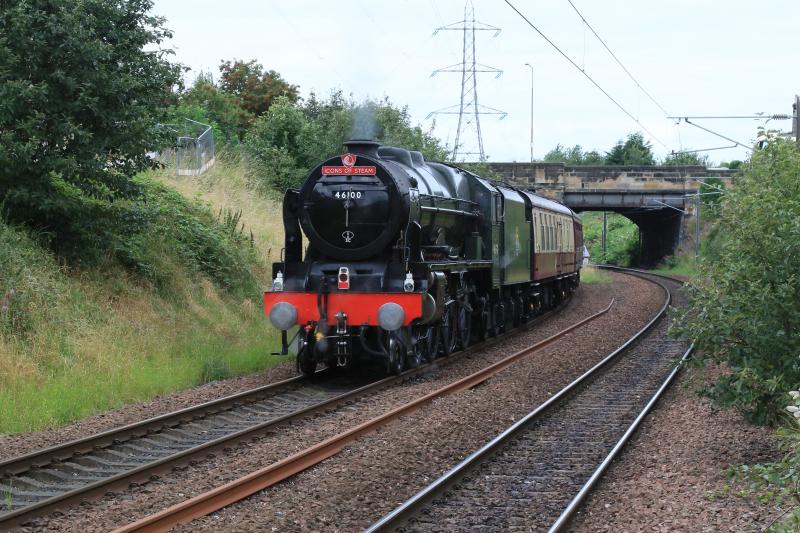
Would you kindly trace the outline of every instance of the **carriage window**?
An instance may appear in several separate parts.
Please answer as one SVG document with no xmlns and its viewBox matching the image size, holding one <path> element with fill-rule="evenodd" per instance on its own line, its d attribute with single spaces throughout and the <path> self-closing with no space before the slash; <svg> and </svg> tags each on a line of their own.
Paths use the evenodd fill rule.
<svg viewBox="0 0 800 533">
<path fill-rule="evenodd" d="M 574 233 L 572 230 L 572 224 L 570 221 L 567 226 L 569 245 L 569 250 L 570 252 L 574 251 Z"/>
<path fill-rule="evenodd" d="M 539 229 L 540 227 L 538 242 L 539 250 L 542 251 L 545 247 L 543 242 L 545 233 L 543 216 L 540 212 L 538 215 L 539 221 Z"/>
<path fill-rule="evenodd" d="M 543 221 L 544 237 L 543 236 L 544 243 L 544 247 L 545 251 L 549 251 L 549 228 L 548 221 L 546 213 L 543 217 L 544 223 Z"/>
<path fill-rule="evenodd" d="M 560 225 L 558 217 L 554 215 L 554 251 L 559 251 L 560 249 L 561 236 L 560 235 Z"/>
<path fill-rule="evenodd" d="M 555 241 L 554 243 L 555 251 L 559 251 L 561 242 L 560 227 L 560 222 L 558 217 L 554 217 L 554 229 Z"/>
</svg>

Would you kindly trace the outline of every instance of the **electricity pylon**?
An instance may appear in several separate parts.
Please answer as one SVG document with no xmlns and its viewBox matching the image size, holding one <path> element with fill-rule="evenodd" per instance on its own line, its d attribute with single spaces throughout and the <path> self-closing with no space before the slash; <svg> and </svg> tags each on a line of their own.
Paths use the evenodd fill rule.
<svg viewBox="0 0 800 533">
<path fill-rule="evenodd" d="M 500 120 L 506 117 L 507 113 L 478 103 L 477 73 L 494 73 L 497 79 L 504 71 L 476 62 L 476 31 L 495 31 L 493 38 L 500 34 L 501 29 L 475 20 L 474 7 L 471 0 L 465 4 L 464 20 L 435 29 L 434 36 L 440 31 L 462 31 L 462 62 L 433 71 L 431 77 L 443 72 L 452 73 L 462 73 L 460 103 L 429 113 L 428 118 L 434 115 L 458 115 L 458 126 L 453 149 L 453 160 L 463 160 L 467 156 L 478 156 L 480 161 L 486 161 L 480 124 L 480 115 L 499 115 Z M 468 134 L 474 131 L 476 145 L 467 143 Z"/>
</svg>

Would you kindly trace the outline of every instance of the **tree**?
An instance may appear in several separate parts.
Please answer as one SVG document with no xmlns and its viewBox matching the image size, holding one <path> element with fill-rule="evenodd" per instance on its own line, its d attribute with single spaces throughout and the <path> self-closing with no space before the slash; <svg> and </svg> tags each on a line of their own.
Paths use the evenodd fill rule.
<svg viewBox="0 0 800 533">
<path fill-rule="evenodd" d="M 167 60 L 168 51 L 157 46 L 172 34 L 162 26 L 163 19 L 148 14 L 152 1 L 62 0 L 8 0 L 0 11 L 0 182 L 0 196 L 6 216 L 12 221 L 24 222 L 48 233 L 59 244 L 81 232 L 89 232 L 103 201 L 135 196 L 137 189 L 130 179 L 139 171 L 157 165 L 146 153 L 163 147 L 161 133 L 157 126 L 159 115 L 172 96 L 171 89 L 179 80 L 180 68 Z"/>
<path fill-rule="evenodd" d="M 433 135 L 432 130 L 425 131 L 418 125 L 412 125 L 407 106 L 401 107 L 394 106 L 387 97 L 380 102 L 366 102 L 355 108 L 354 113 L 355 122 L 354 126 L 358 124 L 358 119 L 369 122 L 374 120 L 375 126 L 375 139 L 383 144 L 402 147 L 411 150 L 419 151 L 427 160 L 442 161 L 447 160 L 449 156 L 449 150 Z"/>
<path fill-rule="evenodd" d="M 247 62 L 237 60 L 233 61 L 224 61 L 219 67 L 221 75 L 220 88 L 224 91 L 238 98 L 240 107 L 255 117 L 262 115 L 269 109 L 275 99 L 280 96 L 284 96 L 290 101 L 295 103 L 298 99 L 298 90 L 297 86 L 289 84 L 277 72 L 270 70 L 265 72 L 263 66 L 254 60 Z"/>
<path fill-rule="evenodd" d="M 728 162 L 721 162 L 719 166 L 731 169 L 738 169 L 742 167 L 743 163 L 741 160 L 732 160 Z"/>
<path fill-rule="evenodd" d="M 605 164 L 605 157 L 595 150 L 584 152 L 580 165 L 585 165 L 600 166 Z"/>
<path fill-rule="evenodd" d="M 675 330 L 695 340 L 697 349 L 693 360 L 700 365 L 725 363 L 728 369 L 704 392 L 721 405 L 735 406 L 748 420 L 761 423 L 777 421 L 786 400 L 786 391 L 796 388 L 800 380 L 800 245 L 800 152 L 794 144 L 784 139 L 774 138 L 762 150 L 755 151 L 750 162 L 737 177 L 736 186 L 723 196 L 714 253 L 702 266 L 704 275 L 689 287 L 689 308 L 677 320 Z"/>
<path fill-rule="evenodd" d="M 708 166 L 708 155 L 704 154 L 700 155 L 697 153 L 685 153 L 669 154 L 662 163 L 667 166 Z"/>
<path fill-rule="evenodd" d="M 646 141 L 641 133 L 637 132 L 628 135 L 625 141 L 620 140 L 606 155 L 606 164 L 613 165 L 655 165 L 655 159 L 652 152 L 651 143 Z"/>
<path fill-rule="evenodd" d="M 546 154 L 543 160 L 546 162 L 561 162 L 567 165 L 601 165 L 605 164 L 604 157 L 596 151 L 589 151 L 584 153 L 581 145 L 576 145 L 571 148 L 565 147 L 558 143 L 557 146 Z"/>
<path fill-rule="evenodd" d="M 323 160 L 341 152 L 345 141 L 352 138 L 371 138 L 383 144 L 398 146 L 422 152 L 425 157 L 434 160 L 446 160 L 449 151 L 432 133 L 412 124 L 407 109 L 394 106 L 388 99 L 377 102 L 367 100 L 357 104 L 336 91 L 327 100 L 319 99 L 313 92 L 303 105 L 299 106 L 285 96 L 277 98 L 267 113 L 257 119 L 245 140 L 245 150 L 256 168 L 260 180 L 270 188 L 282 191 L 291 186 L 297 186 L 311 169 Z"/>
<path fill-rule="evenodd" d="M 216 125 L 215 138 L 229 144 L 235 144 L 243 138 L 254 117 L 251 113 L 240 106 L 238 98 L 223 91 L 215 85 L 209 76 L 201 73 L 192 87 L 181 96 L 181 103 L 198 106 L 204 109 L 208 120 Z"/>
</svg>

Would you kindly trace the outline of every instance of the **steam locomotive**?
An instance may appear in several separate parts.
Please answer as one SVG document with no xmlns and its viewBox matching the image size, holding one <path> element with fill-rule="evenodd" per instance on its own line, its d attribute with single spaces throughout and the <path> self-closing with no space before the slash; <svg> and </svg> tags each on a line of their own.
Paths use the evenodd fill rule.
<svg viewBox="0 0 800 533">
<path fill-rule="evenodd" d="M 282 332 L 282 354 L 287 354 L 294 345 L 299 370 L 312 375 L 319 365 L 351 367 L 377 363 L 388 373 L 397 373 L 517 326 L 565 299 L 579 284 L 583 245 L 581 219 L 565 206 L 536 194 L 481 177 L 451 164 L 425 161 L 421 153 L 363 140 L 346 142 L 347 153 L 325 161 L 311 171 L 300 189 L 288 189 L 283 200 L 285 243 L 282 260 L 273 265 L 273 289 L 264 293 L 264 309 L 272 324 Z M 303 235 L 309 243 L 303 254 Z M 290 341 L 288 331 L 297 328 Z"/>
</svg>

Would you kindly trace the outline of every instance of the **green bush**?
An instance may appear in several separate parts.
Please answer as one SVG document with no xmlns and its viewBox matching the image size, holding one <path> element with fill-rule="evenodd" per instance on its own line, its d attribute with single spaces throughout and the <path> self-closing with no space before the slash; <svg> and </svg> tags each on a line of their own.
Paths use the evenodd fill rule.
<svg viewBox="0 0 800 533">
<path fill-rule="evenodd" d="M 47 322 L 56 320 L 55 310 L 69 295 L 69 287 L 64 283 L 63 271 L 24 230 L 8 225 L 0 220 L 0 297 L 3 301 L 3 308 L 0 312 L 1 333 L 7 336 L 23 339 L 34 330 L 37 322 Z"/>
<path fill-rule="evenodd" d="M 218 220 L 208 208 L 189 202 L 175 191 L 148 179 L 138 177 L 137 182 L 142 188 L 143 194 L 139 201 L 116 206 L 118 222 L 110 227 L 124 229 L 113 237 L 113 254 L 125 265 L 141 273 L 159 287 L 167 289 L 176 272 L 185 270 L 206 275 L 221 288 L 242 294 L 259 292 L 250 268 L 253 259 L 249 236 L 231 230 L 229 221 Z"/>
<path fill-rule="evenodd" d="M 720 404 L 736 407 L 748 420 L 759 423 L 775 423 L 783 405 L 784 392 L 800 383 L 800 220 L 800 152 L 793 143 L 776 138 L 754 154 L 750 163 L 738 177 L 735 188 L 724 195 L 720 208 L 720 219 L 713 245 L 713 254 L 701 264 L 702 278 L 688 287 L 689 306 L 678 319 L 673 330 L 695 340 L 698 350 L 694 364 L 726 363 L 730 372 L 701 391 Z"/>
</svg>

